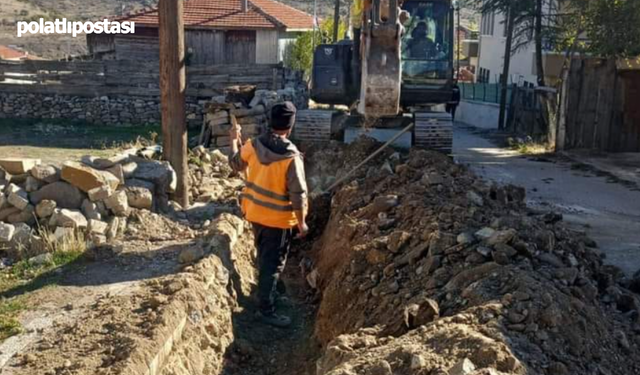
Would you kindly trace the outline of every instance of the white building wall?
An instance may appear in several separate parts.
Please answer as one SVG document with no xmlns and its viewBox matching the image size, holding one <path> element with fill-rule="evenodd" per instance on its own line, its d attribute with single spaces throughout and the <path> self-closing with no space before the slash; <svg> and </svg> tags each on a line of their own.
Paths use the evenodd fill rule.
<svg viewBox="0 0 640 375">
<path fill-rule="evenodd" d="M 504 68 L 504 57 L 506 40 L 505 33 L 506 24 L 504 14 L 496 14 L 494 22 L 493 35 L 483 33 L 487 28 L 481 30 L 479 60 L 478 67 L 489 71 L 488 83 L 498 83 Z M 535 45 L 532 39 L 532 41 L 512 55 L 511 60 L 509 73 L 511 83 L 515 83 L 522 84 L 526 81 L 534 85 L 537 81 L 536 76 L 532 74 L 535 61 Z"/>
</svg>

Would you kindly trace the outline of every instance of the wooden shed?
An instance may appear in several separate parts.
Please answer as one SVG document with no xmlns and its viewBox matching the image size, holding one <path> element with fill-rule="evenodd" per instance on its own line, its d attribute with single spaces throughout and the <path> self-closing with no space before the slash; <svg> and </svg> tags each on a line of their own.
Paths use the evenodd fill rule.
<svg viewBox="0 0 640 375">
<path fill-rule="evenodd" d="M 282 61 L 286 45 L 294 40 L 301 33 L 313 29 L 313 16 L 291 7 L 273 0 L 187 0 L 184 4 L 185 41 L 188 62 L 192 64 L 236 64 L 240 63 L 255 64 L 270 64 Z M 91 34 L 87 35 L 87 44 L 90 53 L 100 59 L 139 60 L 147 61 L 158 58 L 159 49 L 158 40 L 158 13 L 156 8 L 122 17 L 119 21 L 135 21 L 135 33 L 125 35 Z"/>
</svg>

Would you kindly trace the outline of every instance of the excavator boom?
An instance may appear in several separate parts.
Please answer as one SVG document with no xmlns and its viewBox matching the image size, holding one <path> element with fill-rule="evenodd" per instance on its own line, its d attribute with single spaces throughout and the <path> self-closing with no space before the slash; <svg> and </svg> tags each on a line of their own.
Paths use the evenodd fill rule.
<svg viewBox="0 0 640 375">
<path fill-rule="evenodd" d="M 399 13 L 398 0 L 367 0 L 364 6 L 361 41 L 362 45 L 361 85 L 358 112 L 367 118 L 374 118 L 396 116 L 400 111 L 400 103 L 402 76 L 401 53 L 401 46 L 400 42 L 402 27 L 399 20 Z"/>
</svg>

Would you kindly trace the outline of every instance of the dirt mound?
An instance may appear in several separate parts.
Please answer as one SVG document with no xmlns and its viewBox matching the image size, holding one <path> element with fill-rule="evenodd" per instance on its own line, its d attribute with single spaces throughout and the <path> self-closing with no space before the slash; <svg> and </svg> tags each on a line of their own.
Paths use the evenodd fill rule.
<svg viewBox="0 0 640 375">
<path fill-rule="evenodd" d="M 322 300 L 316 323 L 316 336 L 329 347 L 319 366 L 319 374 L 465 374 L 478 367 L 481 373 L 542 374 L 623 374 L 640 373 L 636 359 L 640 352 L 640 299 L 625 288 L 628 282 L 614 267 L 604 265 L 595 244 L 583 234 L 567 230 L 559 215 L 531 211 L 524 206 L 524 190 L 513 187 L 490 187 L 441 154 L 415 150 L 408 155 L 393 154 L 360 172 L 356 179 L 339 190 L 332 200 L 332 214 L 323 236 L 316 244 L 313 251 Z M 323 154 L 335 170 L 335 165 L 357 158 L 331 150 Z M 323 150 L 313 156 L 321 161 Z"/>
</svg>

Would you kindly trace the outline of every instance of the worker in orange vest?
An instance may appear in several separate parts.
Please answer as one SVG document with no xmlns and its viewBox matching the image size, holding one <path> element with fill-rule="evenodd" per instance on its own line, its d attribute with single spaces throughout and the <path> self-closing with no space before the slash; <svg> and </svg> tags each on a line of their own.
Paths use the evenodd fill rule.
<svg viewBox="0 0 640 375">
<path fill-rule="evenodd" d="M 253 224 L 258 260 L 259 272 L 258 289 L 259 311 L 255 316 L 264 323 L 278 327 L 288 327 L 291 323 L 291 318 L 275 313 L 275 303 L 280 275 L 284 270 L 295 230 L 300 238 L 306 236 L 308 229 L 306 218 L 308 207 L 307 188 L 302 155 L 289 139 L 295 122 L 296 108 L 291 102 L 274 105 L 271 111 L 269 131 L 254 139 L 249 140 L 242 146 L 241 129 L 236 123 L 230 131 L 231 147 L 230 165 L 237 172 L 246 172 L 245 186 L 241 199 L 242 212 L 247 220 Z"/>
</svg>

